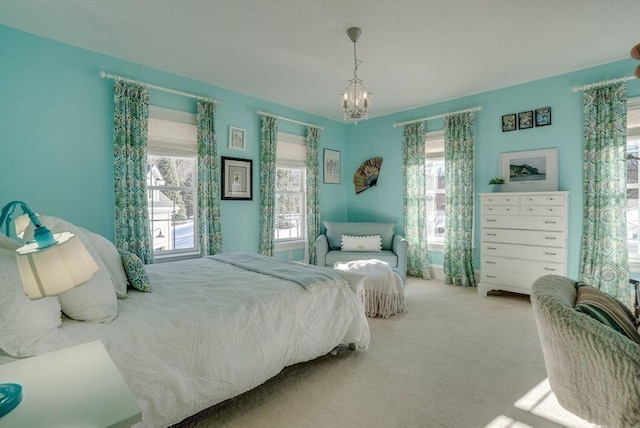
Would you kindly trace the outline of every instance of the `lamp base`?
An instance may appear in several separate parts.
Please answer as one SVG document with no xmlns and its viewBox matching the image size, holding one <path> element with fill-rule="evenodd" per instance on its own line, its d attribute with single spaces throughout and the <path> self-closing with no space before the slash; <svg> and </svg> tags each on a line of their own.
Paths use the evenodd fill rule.
<svg viewBox="0 0 640 428">
<path fill-rule="evenodd" d="M 18 406 L 22 400 L 22 389 L 21 385 L 13 383 L 4 383 L 0 385 L 0 417 L 1 417 L 8 413 Z"/>
</svg>

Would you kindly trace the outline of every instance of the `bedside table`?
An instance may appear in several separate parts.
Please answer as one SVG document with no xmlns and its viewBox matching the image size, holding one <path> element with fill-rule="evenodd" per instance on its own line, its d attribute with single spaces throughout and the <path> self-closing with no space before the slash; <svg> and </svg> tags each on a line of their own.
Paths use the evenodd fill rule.
<svg viewBox="0 0 640 428">
<path fill-rule="evenodd" d="M 1 428 L 22 427 L 128 427 L 142 420 L 142 415 L 135 398 L 128 388 L 103 345 L 99 340 L 8 363 L 0 366 L 0 383 L 16 383 L 23 386 L 23 401 L 13 410 L 0 418 Z"/>
</svg>

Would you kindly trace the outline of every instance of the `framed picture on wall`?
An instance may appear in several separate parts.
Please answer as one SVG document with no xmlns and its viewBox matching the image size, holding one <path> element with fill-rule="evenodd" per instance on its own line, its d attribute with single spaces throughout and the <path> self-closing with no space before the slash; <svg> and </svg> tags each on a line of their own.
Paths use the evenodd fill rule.
<svg viewBox="0 0 640 428">
<path fill-rule="evenodd" d="M 245 150 L 245 136 L 246 132 L 245 129 L 240 128 L 231 126 L 229 128 L 229 148 L 237 150 Z"/>
<path fill-rule="evenodd" d="M 324 183 L 331 184 L 341 184 L 341 153 L 338 151 L 328 149 L 324 149 L 324 156 L 323 169 Z"/>
<path fill-rule="evenodd" d="M 526 129 L 533 128 L 533 111 L 528 111 L 524 112 L 518 113 L 518 129 Z"/>
<path fill-rule="evenodd" d="M 535 110 L 535 126 L 537 127 L 551 125 L 551 110 L 550 106 L 545 108 L 540 108 Z"/>
<path fill-rule="evenodd" d="M 500 153 L 500 176 L 506 179 L 506 183 L 502 186 L 505 191 L 558 191 L 558 148 Z"/>
<path fill-rule="evenodd" d="M 221 184 L 222 190 L 221 199 L 226 200 L 252 200 L 252 159 L 245 159 L 226 157 L 221 157 L 222 162 L 221 169 Z"/>
<path fill-rule="evenodd" d="M 517 129 L 516 116 L 516 114 L 508 114 L 502 116 L 502 131 L 504 132 L 513 131 Z"/>
</svg>

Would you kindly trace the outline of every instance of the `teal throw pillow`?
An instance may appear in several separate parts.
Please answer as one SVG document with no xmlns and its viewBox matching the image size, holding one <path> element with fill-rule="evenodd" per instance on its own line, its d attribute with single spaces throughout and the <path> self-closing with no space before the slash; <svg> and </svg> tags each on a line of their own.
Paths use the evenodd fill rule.
<svg viewBox="0 0 640 428">
<path fill-rule="evenodd" d="M 126 250 L 119 250 L 125 272 L 130 286 L 142 292 L 151 292 L 151 285 L 144 264 L 138 256 Z"/>
</svg>

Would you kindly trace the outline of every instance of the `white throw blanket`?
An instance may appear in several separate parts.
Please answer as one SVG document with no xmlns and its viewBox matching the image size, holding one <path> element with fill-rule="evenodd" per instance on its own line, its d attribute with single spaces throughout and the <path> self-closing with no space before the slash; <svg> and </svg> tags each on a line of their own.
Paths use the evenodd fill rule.
<svg viewBox="0 0 640 428">
<path fill-rule="evenodd" d="M 394 314 L 408 312 L 404 300 L 404 287 L 402 280 L 398 274 L 394 272 L 386 262 L 375 259 L 363 260 L 345 262 L 335 262 L 334 269 L 341 271 L 363 275 L 363 277 L 356 286 L 356 292 L 364 304 L 366 315 L 370 317 L 380 317 L 387 318 Z"/>
</svg>

